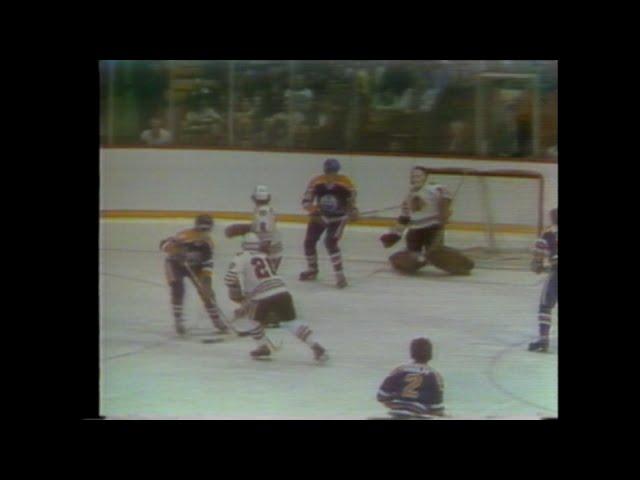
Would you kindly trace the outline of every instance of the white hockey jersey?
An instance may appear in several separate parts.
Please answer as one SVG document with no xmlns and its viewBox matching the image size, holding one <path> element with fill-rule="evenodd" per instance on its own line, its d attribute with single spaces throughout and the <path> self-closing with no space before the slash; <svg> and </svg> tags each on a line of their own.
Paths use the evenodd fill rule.
<svg viewBox="0 0 640 480">
<path fill-rule="evenodd" d="M 273 272 L 265 254 L 258 252 L 245 251 L 236 255 L 230 265 L 225 277 L 225 284 L 229 287 L 239 287 L 247 300 L 259 300 L 280 293 L 289 292 L 283 280 Z"/>
<path fill-rule="evenodd" d="M 410 216 L 410 223 L 406 226 L 410 229 L 415 229 L 438 225 L 442 223 L 440 216 L 439 207 L 441 200 L 446 199 L 452 200 L 452 195 L 445 186 L 436 184 L 426 184 L 417 191 L 410 192 L 402 203 L 402 216 Z"/>
<path fill-rule="evenodd" d="M 251 226 L 251 231 L 257 235 L 261 240 L 270 242 L 269 254 L 271 255 L 276 254 L 282 251 L 281 235 L 276 226 L 276 217 L 274 209 L 266 204 L 261 206 L 257 206 L 254 211 L 254 219 Z"/>
</svg>

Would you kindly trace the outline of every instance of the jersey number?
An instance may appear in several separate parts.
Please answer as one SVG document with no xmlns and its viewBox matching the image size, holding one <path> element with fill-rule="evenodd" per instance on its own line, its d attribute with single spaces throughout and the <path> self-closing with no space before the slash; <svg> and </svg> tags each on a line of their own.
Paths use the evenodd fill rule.
<svg viewBox="0 0 640 480">
<path fill-rule="evenodd" d="M 269 271 L 269 267 L 261 258 L 255 257 L 251 259 L 251 263 L 254 267 L 255 274 L 258 279 L 262 279 L 267 278 L 271 276 L 271 272 Z"/>
<path fill-rule="evenodd" d="M 418 389 L 422 386 L 423 380 L 423 375 L 419 374 L 407 374 L 404 379 L 407 384 L 403 390 L 401 396 L 405 398 L 418 398 L 419 394 Z"/>
</svg>

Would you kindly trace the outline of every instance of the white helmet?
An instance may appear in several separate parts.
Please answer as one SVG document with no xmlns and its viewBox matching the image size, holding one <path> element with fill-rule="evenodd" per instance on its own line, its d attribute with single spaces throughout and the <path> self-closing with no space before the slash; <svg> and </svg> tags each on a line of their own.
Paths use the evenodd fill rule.
<svg viewBox="0 0 640 480">
<path fill-rule="evenodd" d="M 270 201 L 271 197 L 267 186 L 263 185 L 259 185 L 255 187 L 255 188 L 251 198 L 256 202 L 268 203 Z"/>
<path fill-rule="evenodd" d="M 269 245 L 269 242 L 261 240 L 255 233 L 251 232 L 245 234 L 242 243 L 242 248 L 244 251 L 263 252 L 267 250 Z"/>
</svg>

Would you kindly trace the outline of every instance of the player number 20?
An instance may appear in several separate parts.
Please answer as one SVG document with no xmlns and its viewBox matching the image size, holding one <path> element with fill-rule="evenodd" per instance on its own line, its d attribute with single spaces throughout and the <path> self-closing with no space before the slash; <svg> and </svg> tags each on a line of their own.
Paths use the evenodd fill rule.
<svg viewBox="0 0 640 480">
<path fill-rule="evenodd" d="M 269 266 L 260 258 L 252 258 L 251 263 L 254 267 L 255 274 L 258 279 L 262 279 L 267 278 L 271 276 L 271 274 L 269 270 Z"/>
</svg>

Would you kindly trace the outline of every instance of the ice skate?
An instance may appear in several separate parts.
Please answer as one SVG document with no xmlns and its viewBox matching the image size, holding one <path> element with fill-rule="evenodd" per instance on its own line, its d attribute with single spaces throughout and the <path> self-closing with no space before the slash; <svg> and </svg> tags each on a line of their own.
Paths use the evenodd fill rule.
<svg viewBox="0 0 640 480">
<path fill-rule="evenodd" d="M 339 273 L 338 275 L 337 273 L 337 280 L 336 284 L 337 288 L 342 289 L 348 286 L 348 284 L 345 276 L 343 273 Z"/>
<path fill-rule="evenodd" d="M 542 338 L 538 340 L 529 344 L 528 349 L 529 351 L 540 352 L 547 352 L 549 347 L 549 343 L 548 339 Z"/>
<path fill-rule="evenodd" d="M 308 270 L 301 272 L 299 278 L 300 281 L 309 281 L 316 280 L 318 274 L 318 270 Z"/>
<path fill-rule="evenodd" d="M 217 316 L 214 316 L 210 317 L 214 327 L 216 331 L 216 333 L 221 334 L 225 334 L 229 333 L 229 327 L 224 323 L 220 317 L 216 315 Z"/>
<path fill-rule="evenodd" d="M 271 352 L 268 346 L 264 345 L 261 346 L 257 348 L 257 349 L 250 352 L 251 357 L 255 359 L 265 359 L 270 357 L 271 353 Z"/>
<path fill-rule="evenodd" d="M 326 362 L 329 358 L 327 354 L 326 355 L 326 350 L 319 344 L 318 343 L 314 343 L 312 347 L 311 347 L 313 351 L 314 355 L 314 359 L 319 362 L 322 363 Z"/>
<path fill-rule="evenodd" d="M 175 323 L 175 327 L 176 333 L 180 336 L 184 336 L 186 333 L 186 331 L 183 320 L 177 320 L 176 318 Z"/>
</svg>

